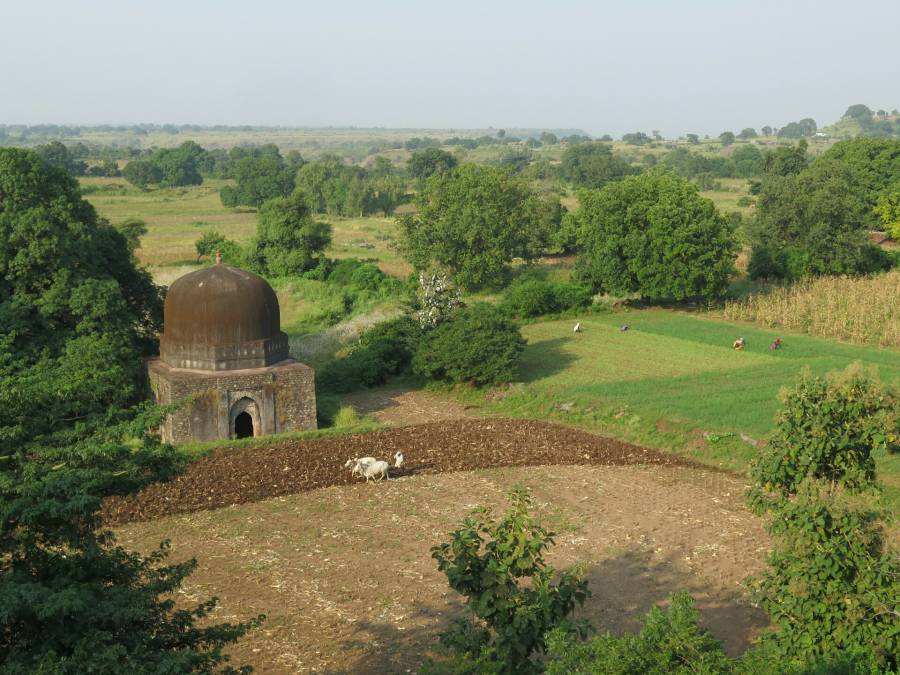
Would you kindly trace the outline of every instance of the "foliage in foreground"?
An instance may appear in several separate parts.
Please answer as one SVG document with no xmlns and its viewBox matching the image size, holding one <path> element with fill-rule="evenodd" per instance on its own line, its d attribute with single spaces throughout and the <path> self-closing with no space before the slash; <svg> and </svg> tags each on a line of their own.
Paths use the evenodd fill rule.
<svg viewBox="0 0 900 675">
<path fill-rule="evenodd" d="M 712 298 L 724 293 L 733 268 L 737 246 L 732 227 L 718 212 L 711 201 L 700 196 L 697 187 L 688 181 L 668 172 L 652 170 L 611 184 L 598 191 L 583 190 L 579 195 L 580 206 L 574 217 L 580 251 L 576 271 L 577 279 L 598 291 L 623 296 L 637 292 L 647 299 L 668 299 L 681 300 L 698 296 Z"/>
<path fill-rule="evenodd" d="M 479 303 L 456 311 L 451 318 L 423 334 L 413 358 L 413 368 L 416 373 L 433 380 L 440 380 L 451 383 L 467 383 L 476 386 L 482 386 L 508 382 L 513 379 L 516 365 L 526 343 L 517 325 L 501 315 L 494 306 L 484 303 Z"/>
<path fill-rule="evenodd" d="M 432 664 L 432 672 L 524 673 L 541 671 L 540 666 L 531 660 L 533 655 L 545 651 L 545 634 L 557 628 L 584 637 L 589 627 L 586 621 L 569 619 L 570 613 L 590 595 L 580 569 L 563 571 L 555 583 L 556 571 L 544 561 L 544 553 L 553 543 L 554 533 L 547 530 L 528 512 L 532 502 L 525 487 L 517 486 L 510 494 L 511 508 L 500 520 L 493 520 L 484 508 L 464 520 L 460 528 L 450 534 L 450 542 L 432 548 L 432 555 L 452 588 L 464 596 L 473 616 L 458 621 L 441 638 L 441 644 L 454 657 L 448 664 Z"/>
<path fill-rule="evenodd" d="M 668 609 L 654 607 L 646 617 L 640 633 L 618 637 L 607 634 L 581 643 L 570 633 L 557 629 L 547 637 L 549 659 L 546 670 L 549 675 L 677 675 L 727 673 L 735 672 L 733 663 L 724 652 L 723 645 L 706 630 L 699 627 L 699 615 L 688 592 L 681 591 L 673 595 Z"/>
<path fill-rule="evenodd" d="M 143 556 L 117 546 L 111 532 L 101 530 L 99 511 L 104 496 L 127 493 L 149 481 L 166 477 L 174 467 L 174 450 L 155 441 L 147 430 L 160 424 L 160 414 L 143 414 L 70 445 L 47 447 L 39 444 L 13 452 L 7 445 L 0 467 L 0 673 L 163 673 L 218 672 L 227 660 L 222 651 L 260 621 L 208 625 L 205 620 L 217 604 L 215 597 L 192 607 L 176 607 L 172 596 L 197 566 L 196 559 L 167 565 L 168 543 L 164 541 L 156 552 Z"/>
<path fill-rule="evenodd" d="M 147 273 L 138 269 L 127 238 L 99 218 L 79 194 L 73 178 L 27 151 L 0 150 L 0 337 L 0 573 L 0 673 L 143 673 L 212 672 L 225 662 L 222 647 L 240 637 L 252 624 L 195 625 L 216 605 L 214 599 L 188 609 L 176 609 L 170 597 L 197 564 L 192 561 L 166 566 L 167 545 L 145 557 L 118 547 L 109 532 L 101 530 L 99 507 L 106 496 L 130 493 L 150 481 L 170 476 L 177 468 L 175 449 L 160 444 L 149 430 L 158 428 L 164 413 L 134 406 L 145 394 L 140 385 L 141 357 L 159 323 L 160 295 Z"/>
<path fill-rule="evenodd" d="M 750 469 L 755 483 L 749 494 L 750 507 L 758 513 L 772 516 L 768 527 L 775 545 L 768 558 L 769 569 L 751 584 L 759 604 L 767 611 L 777 629 L 763 637 L 763 646 L 769 653 L 793 664 L 838 657 L 847 652 L 869 654 L 881 668 L 897 669 L 900 650 L 900 557 L 883 543 L 882 523 L 885 515 L 880 508 L 873 453 L 900 449 L 900 398 L 896 392 L 885 388 L 855 365 L 843 373 L 824 378 L 804 374 L 794 389 L 783 394 L 784 406 L 768 446 Z"/>
</svg>

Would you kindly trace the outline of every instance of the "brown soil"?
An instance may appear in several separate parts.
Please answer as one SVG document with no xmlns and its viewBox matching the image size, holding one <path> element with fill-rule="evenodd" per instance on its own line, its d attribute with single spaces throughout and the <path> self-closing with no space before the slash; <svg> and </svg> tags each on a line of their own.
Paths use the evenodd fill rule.
<svg viewBox="0 0 900 675">
<path fill-rule="evenodd" d="M 435 645 L 438 633 L 464 611 L 461 597 L 452 592 L 430 556 L 429 548 L 441 542 L 476 505 L 488 505 L 497 513 L 506 508 L 505 493 L 518 482 L 531 488 L 538 516 L 558 535 L 548 558 L 559 569 L 578 563 L 585 566 L 593 595 L 581 611 L 600 632 L 636 631 L 645 612 L 681 588 L 695 596 L 703 624 L 725 642 L 730 654 L 740 653 L 765 622 L 765 614 L 749 605 L 739 582 L 748 574 L 758 572 L 769 544 L 760 522 L 745 509 L 743 479 L 701 468 L 658 465 L 513 467 L 435 474 L 438 451 L 424 443 L 408 455 L 417 462 L 417 474 L 385 482 L 331 487 L 213 511 L 201 511 L 118 527 L 118 541 L 130 550 L 151 551 L 163 538 L 172 540 L 173 561 L 196 557 L 201 564 L 179 593 L 179 602 L 194 603 L 215 595 L 221 600 L 212 621 L 235 621 L 265 612 L 267 621 L 229 650 L 235 664 L 251 663 L 258 673 L 415 673 Z M 427 430 L 403 429 L 360 439 L 343 446 L 319 444 L 339 451 L 329 462 L 341 464 L 349 447 L 373 449 L 380 456 L 384 448 L 420 434 L 448 452 L 448 464 L 488 460 L 488 448 L 500 441 L 535 458 L 544 444 L 573 459 L 565 444 L 572 443 L 599 462 L 626 463 L 648 455 L 547 425 L 512 425 L 487 419 L 484 426 L 430 424 Z M 301 456 L 307 447 L 285 448 Z M 461 454 L 471 442 L 473 458 Z"/>
<path fill-rule="evenodd" d="M 370 456 L 388 460 L 399 449 L 405 454 L 406 464 L 396 475 L 433 474 L 493 467 L 517 466 L 591 464 L 600 465 L 689 465 L 688 460 L 570 428 L 543 422 L 489 418 L 437 422 L 364 434 L 305 441 L 289 441 L 265 447 L 219 450 L 191 464 L 183 474 L 170 482 L 154 484 L 134 495 L 106 500 L 103 509 L 103 519 L 109 525 L 229 506 L 331 486 L 357 482 L 343 464 L 349 457 Z"/>
<path fill-rule="evenodd" d="M 462 404 L 448 397 L 421 390 L 393 387 L 389 386 L 355 393 L 343 397 L 342 403 L 351 406 L 360 414 L 373 417 L 386 426 L 403 426 L 466 418 L 472 416 L 473 409 Z"/>
</svg>

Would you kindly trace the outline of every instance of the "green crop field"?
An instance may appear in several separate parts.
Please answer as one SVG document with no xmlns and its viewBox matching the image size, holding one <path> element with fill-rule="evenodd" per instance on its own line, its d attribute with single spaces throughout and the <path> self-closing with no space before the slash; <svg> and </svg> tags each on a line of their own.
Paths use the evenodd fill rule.
<svg viewBox="0 0 900 675">
<path fill-rule="evenodd" d="M 514 385 L 503 395 L 483 402 L 487 413 L 536 418 L 549 418 L 655 446 L 676 450 L 706 462 L 742 471 L 756 451 L 749 441 L 762 440 L 773 426 L 779 388 L 793 383 L 806 366 L 817 374 L 844 368 L 857 360 L 877 369 L 883 381 L 900 382 L 900 352 L 775 332 L 664 310 L 644 310 L 579 317 L 584 332 L 576 334 L 571 329 L 577 319 L 530 324 L 522 330 L 528 341 L 518 374 L 523 385 Z M 900 456 L 879 458 L 881 472 L 893 502 L 900 502 Z M 732 342 L 741 335 L 748 341 L 745 351 L 733 351 Z M 768 348 L 775 336 L 784 338 L 784 347 L 774 352 Z M 627 322 L 629 331 L 619 330 Z"/>
</svg>

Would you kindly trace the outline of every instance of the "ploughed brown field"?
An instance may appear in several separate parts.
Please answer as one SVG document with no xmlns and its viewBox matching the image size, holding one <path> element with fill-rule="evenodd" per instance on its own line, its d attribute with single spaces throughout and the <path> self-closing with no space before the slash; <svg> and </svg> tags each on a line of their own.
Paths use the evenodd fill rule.
<svg viewBox="0 0 900 675">
<path fill-rule="evenodd" d="M 265 613 L 268 620 L 229 650 L 235 664 L 249 663 L 260 673 L 414 673 L 431 652 L 440 631 L 465 610 L 461 598 L 450 590 L 429 554 L 472 509 L 483 504 L 500 513 L 506 506 L 505 494 L 518 482 L 531 489 L 538 515 L 558 536 L 548 558 L 558 568 L 578 563 L 585 567 L 593 594 L 581 612 L 601 631 L 635 631 L 644 613 L 682 587 L 694 594 L 704 623 L 737 654 L 765 623 L 765 614 L 750 606 L 740 581 L 760 568 L 769 543 L 760 522 L 744 508 L 744 478 L 692 464 L 681 458 L 549 423 L 500 419 L 464 419 L 391 429 L 363 435 L 281 443 L 268 447 L 220 450 L 195 462 L 182 476 L 168 483 L 153 485 L 133 497 L 108 501 L 103 514 L 126 548 L 148 552 L 165 539 L 171 539 L 174 561 L 196 556 L 201 564 L 178 595 L 187 604 L 217 595 L 221 603 L 211 620 L 232 621 Z M 398 449 L 405 453 L 406 466 L 388 481 L 366 484 L 342 466 L 349 457 L 369 455 L 387 459 Z"/>
<path fill-rule="evenodd" d="M 392 477 L 461 471 L 491 467 L 586 464 L 617 465 L 645 464 L 688 465 L 688 461 L 678 457 L 562 426 L 536 421 L 491 418 L 447 421 L 326 439 L 287 442 L 265 447 L 219 450 L 193 463 L 186 472 L 171 482 L 154 484 L 136 495 L 108 500 L 103 508 L 104 522 L 113 524 L 259 501 L 267 498 L 360 481 L 343 466 L 348 458 L 371 456 L 389 461 L 397 450 L 405 454 L 405 465 Z"/>
</svg>

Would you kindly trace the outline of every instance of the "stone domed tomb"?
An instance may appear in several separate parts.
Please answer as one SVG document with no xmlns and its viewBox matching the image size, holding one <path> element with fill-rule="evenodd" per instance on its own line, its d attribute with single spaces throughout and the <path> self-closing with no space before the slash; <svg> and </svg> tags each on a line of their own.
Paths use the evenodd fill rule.
<svg viewBox="0 0 900 675">
<path fill-rule="evenodd" d="M 164 328 L 160 340 L 160 357 L 148 361 L 149 378 L 156 401 L 163 405 L 187 399 L 185 404 L 168 417 L 162 428 L 163 440 L 170 442 L 217 440 L 316 428 L 316 407 L 313 369 L 289 357 L 287 336 L 280 328 L 280 311 L 276 294 L 264 279 L 247 271 L 218 263 L 213 266 L 180 277 L 169 287 L 164 306 Z"/>
</svg>

